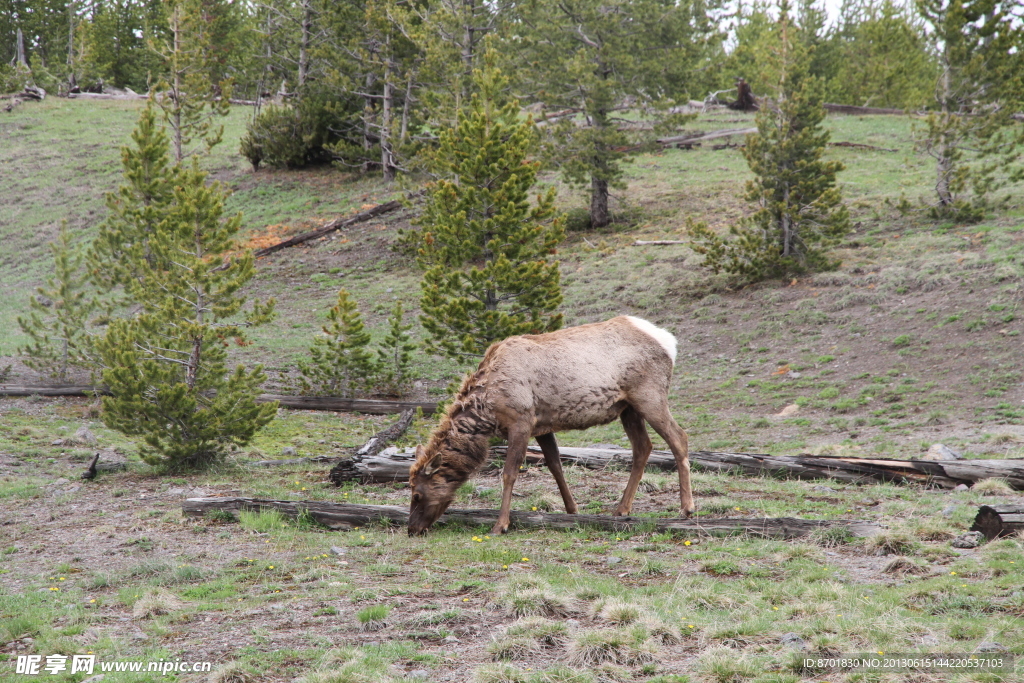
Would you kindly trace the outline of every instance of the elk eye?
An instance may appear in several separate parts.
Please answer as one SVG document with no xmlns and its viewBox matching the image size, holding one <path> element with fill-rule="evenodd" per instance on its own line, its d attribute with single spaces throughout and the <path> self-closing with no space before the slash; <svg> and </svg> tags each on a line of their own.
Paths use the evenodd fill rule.
<svg viewBox="0 0 1024 683">
<path fill-rule="evenodd" d="M 419 493 L 414 493 L 412 496 L 412 502 L 416 503 L 417 501 L 418 503 L 421 498 L 421 497 Z"/>
</svg>

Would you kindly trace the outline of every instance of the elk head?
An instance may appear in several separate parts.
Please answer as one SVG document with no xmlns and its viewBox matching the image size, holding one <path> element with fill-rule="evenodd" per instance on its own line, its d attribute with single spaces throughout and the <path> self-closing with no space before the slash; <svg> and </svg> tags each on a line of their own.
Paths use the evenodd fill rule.
<svg viewBox="0 0 1024 683">
<path fill-rule="evenodd" d="M 411 502 L 408 525 L 408 532 L 410 536 L 422 535 L 445 511 L 453 499 L 457 489 L 468 477 L 459 477 L 452 468 L 443 464 L 442 451 L 440 447 L 433 456 L 428 458 L 424 446 L 418 446 L 416 452 L 416 461 L 410 471 Z"/>
</svg>

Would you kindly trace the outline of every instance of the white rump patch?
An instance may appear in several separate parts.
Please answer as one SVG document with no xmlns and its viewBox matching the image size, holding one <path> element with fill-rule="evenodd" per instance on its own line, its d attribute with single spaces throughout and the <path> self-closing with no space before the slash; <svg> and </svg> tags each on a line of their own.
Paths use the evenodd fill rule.
<svg viewBox="0 0 1024 683">
<path fill-rule="evenodd" d="M 632 316 L 626 316 L 629 321 L 641 331 L 653 338 L 661 345 L 669 356 L 674 365 L 677 353 L 677 341 L 675 336 L 666 330 L 658 327 L 646 320 Z"/>
</svg>

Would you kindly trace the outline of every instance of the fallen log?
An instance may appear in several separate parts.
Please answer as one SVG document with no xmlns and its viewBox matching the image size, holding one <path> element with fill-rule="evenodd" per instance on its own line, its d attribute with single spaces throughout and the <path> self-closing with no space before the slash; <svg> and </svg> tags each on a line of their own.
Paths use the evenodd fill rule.
<svg viewBox="0 0 1024 683">
<path fill-rule="evenodd" d="M 845 141 L 841 141 L 837 142 L 829 142 L 828 145 L 834 147 L 840 147 L 869 150 L 874 151 L 895 152 L 899 151 L 896 149 L 886 148 L 860 143 L 856 143 Z"/>
<path fill-rule="evenodd" d="M 295 236 L 278 243 L 254 252 L 254 256 L 258 258 L 266 256 L 280 250 L 323 237 L 332 232 L 343 229 L 388 213 L 403 207 L 403 202 L 399 200 L 392 200 L 346 218 L 338 218 L 315 230 Z M 406 201 L 423 194 L 423 190 L 406 196 Z"/>
<path fill-rule="evenodd" d="M 399 413 L 420 408 L 424 414 L 432 414 L 436 408 L 436 403 L 430 402 L 377 400 L 369 399 L 351 399 L 334 397 L 312 396 L 298 396 L 267 394 L 262 394 L 256 398 L 260 402 L 268 402 L 277 401 L 283 407 L 296 409 L 347 412 L 357 412 L 369 414 L 390 414 Z"/>
<path fill-rule="evenodd" d="M 876 534 L 882 528 L 876 523 L 860 520 L 812 520 L 792 518 L 709 518 L 687 519 L 631 516 L 577 515 L 524 511 L 512 511 L 512 526 L 523 528 L 547 528 L 570 529 L 590 527 L 612 530 L 644 528 L 660 531 L 677 531 L 700 535 L 720 535 L 749 534 L 753 536 L 789 539 L 805 536 L 818 529 L 844 527 L 853 535 L 862 537 Z M 402 506 L 345 504 L 316 501 L 294 501 L 230 497 L 186 499 L 182 505 L 183 516 L 201 517 L 214 510 L 228 511 L 275 509 L 290 517 L 297 517 L 304 512 L 318 522 L 332 529 L 346 530 L 377 522 L 405 526 L 408 521 L 408 509 Z M 439 520 L 440 524 L 461 524 L 471 526 L 492 526 L 500 511 L 487 509 L 449 509 Z"/>
<path fill-rule="evenodd" d="M 277 401 L 281 407 L 308 410 L 318 410 L 344 412 L 356 412 L 370 414 L 393 414 L 421 408 L 424 414 L 432 414 L 436 408 L 436 403 L 430 402 L 378 400 L 370 399 L 351 399 L 335 397 L 313 396 L 296 396 L 272 394 L 260 394 L 256 400 L 263 403 Z M 92 397 L 96 395 L 111 395 L 105 387 L 83 386 L 43 387 L 0 385 L 0 396 L 21 397 L 33 396 L 56 397 Z"/>
<path fill-rule="evenodd" d="M 705 133 L 675 136 L 657 139 L 656 142 L 661 145 L 684 144 L 688 145 L 696 143 L 715 139 L 737 135 L 746 135 L 758 132 L 756 127 L 726 129 Z"/>
<path fill-rule="evenodd" d="M 0 385 L 0 396 L 22 397 L 33 396 L 56 397 L 64 396 L 73 397 L 91 397 L 95 395 L 109 395 L 109 391 L 105 387 L 83 386 L 44 387 L 28 386 Z"/>
<path fill-rule="evenodd" d="M 403 412 L 396 422 L 373 436 L 355 453 L 354 457 L 342 459 L 329 472 L 328 479 L 337 486 L 353 479 L 373 481 L 374 477 L 374 460 L 385 448 L 404 434 L 413 421 L 414 410 L 410 409 Z M 364 475 L 362 468 L 369 470 Z M 408 466 L 405 474 L 408 476 Z"/>
<path fill-rule="evenodd" d="M 823 106 L 827 112 L 854 115 L 904 115 L 908 111 L 901 109 L 878 108 L 847 105 L 832 103 L 824 103 Z"/>
<path fill-rule="evenodd" d="M 994 506 L 982 505 L 970 530 L 982 532 L 988 540 L 1010 535 L 1024 530 L 1024 505 L 998 505 Z"/>
<path fill-rule="evenodd" d="M 694 451 L 688 455 L 695 469 L 726 472 L 734 470 L 757 476 L 765 475 L 812 480 L 826 478 L 853 483 L 893 482 L 903 484 L 912 483 L 949 488 L 993 477 L 1003 477 L 1017 490 L 1024 490 L 1024 460 L 978 460 L 940 461 L 872 459 L 804 455 L 796 456 L 776 456 L 761 454 Z M 624 449 L 568 447 L 559 446 L 561 462 L 593 469 L 629 469 L 632 457 L 631 451 Z M 373 459 L 374 478 L 359 480 L 380 482 L 406 480 L 413 456 L 402 453 L 381 453 Z M 668 451 L 654 450 L 648 461 L 648 468 L 675 471 L 674 456 Z M 538 464 L 544 462 L 540 449 L 534 446 L 528 449 L 526 462 Z M 491 448 L 492 458 L 504 458 L 505 446 Z"/>
<path fill-rule="evenodd" d="M 673 245 L 687 244 L 688 242 L 684 240 L 636 240 L 633 244 L 633 246 L 650 246 Z"/>
</svg>

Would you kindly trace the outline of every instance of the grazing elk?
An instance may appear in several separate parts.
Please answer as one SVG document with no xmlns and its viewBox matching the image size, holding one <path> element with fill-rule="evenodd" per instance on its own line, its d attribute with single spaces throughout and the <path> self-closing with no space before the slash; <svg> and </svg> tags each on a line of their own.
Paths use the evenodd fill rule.
<svg viewBox="0 0 1024 683">
<path fill-rule="evenodd" d="M 652 448 L 645 421 L 669 444 L 677 463 L 682 513 L 688 517 L 695 510 L 690 485 L 687 436 L 670 414 L 667 396 L 676 353 L 676 339 L 672 334 L 636 317 L 620 316 L 610 320 L 537 335 L 515 336 L 489 346 L 476 372 L 466 379 L 427 445 L 418 447 L 410 473 L 411 503 L 408 531 L 411 536 L 424 533 L 445 511 L 459 487 L 486 462 L 490 436 L 499 435 L 508 441 L 499 518 L 491 533 L 504 533 L 509 526 L 512 489 L 531 438 L 535 438 L 554 477 L 568 513 L 575 514 L 578 509 L 565 482 L 554 433 L 606 424 L 619 417 L 633 448 L 631 475 L 614 515 L 628 515 Z"/>
</svg>

